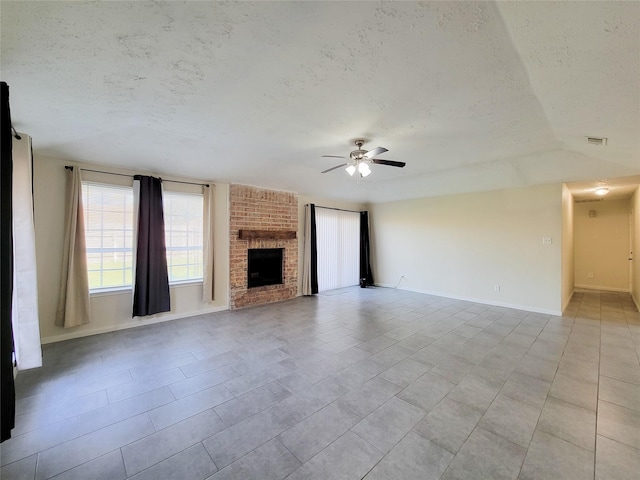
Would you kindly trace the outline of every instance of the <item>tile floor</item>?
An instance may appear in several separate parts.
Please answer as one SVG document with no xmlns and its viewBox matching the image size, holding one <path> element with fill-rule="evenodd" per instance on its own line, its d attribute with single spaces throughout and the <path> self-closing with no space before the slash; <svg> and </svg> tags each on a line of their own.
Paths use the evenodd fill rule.
<svg viewBox="0 0 640 480">
<path fill-rule="evenodd" d="M 197 317 L 44 346 L 45 367 L 21 373 L 17 379 L 17 424 L 13 438 L 1 445 L 1 479 L 76 479 L 80 480 L 361 479 L 639 479 L 640 463 L 640 316 L 628 294 L 577 291 L 563 318 L 395 290 L 351 288 L 261 307 Z"/>
</svg>

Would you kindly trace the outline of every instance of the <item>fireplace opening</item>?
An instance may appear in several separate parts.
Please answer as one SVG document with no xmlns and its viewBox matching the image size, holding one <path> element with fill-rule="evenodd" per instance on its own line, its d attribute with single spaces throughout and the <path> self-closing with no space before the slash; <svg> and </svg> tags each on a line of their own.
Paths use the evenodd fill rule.
<svg viewBox="0 0 640 480">
<path fill-rule="evenodd" d="M 279 284 L 283 284 L 283 248 L 274 248 L 270 249 L 248 249 L 248 288 Z"/>
</svg>

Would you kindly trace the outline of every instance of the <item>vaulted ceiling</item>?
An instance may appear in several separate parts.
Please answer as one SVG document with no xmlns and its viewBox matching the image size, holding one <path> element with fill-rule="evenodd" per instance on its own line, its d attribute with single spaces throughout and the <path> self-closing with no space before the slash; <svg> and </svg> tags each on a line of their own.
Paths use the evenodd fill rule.
<svg viewBox="0 0 640 480">
<path fill-rule="evenodd" d="M 581 186 L 640 175 L 640 2 L 198 2 L 64 2 L 1 1 L 1 79 L 9 83 L 14 127 L 33 136 L 34 154 L 224 182 L 243 183 L 331 198 L 372 202 L 579 180 Z M 408 163 L 404 169 L 374 165 L 372 174 L 358 184 L 341 168 L 325 174 L 319 173 L 342 161 L 320 155 L 348 155 L 356 138 L 366 139 L 365 149 L 383 146 L 390 150 L 379 157 Z M 586 136 L 607 137 L 607 146 L 590 146 Z"/>
</svg>

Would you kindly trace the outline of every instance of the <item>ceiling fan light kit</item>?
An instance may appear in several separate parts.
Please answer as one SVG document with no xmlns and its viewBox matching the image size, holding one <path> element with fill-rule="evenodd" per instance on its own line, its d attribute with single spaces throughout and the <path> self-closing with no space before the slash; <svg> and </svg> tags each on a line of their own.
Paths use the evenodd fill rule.
<svg viewBox="0 0 640 480">
<path fill-rule="evenodd" d="M 357 148 L 356 150 L 352 151 L 348 157 L 349 161 L 323 171 L 321 173 L 326 173 L 342 167 L 346 167 L 345 169 L 350 176 L 353 176 L 357 171 L 360 178 L 366 177 L 372 173 L 369 164 L 377 164 L 397 167 L 401 168 L 405 166 L 406 162 L 402 162 L 373 158 L 378 155 L 386 152 L 389 150 L 383 147 L 378 147 L 370 151 L 361 148 L 365 144 L 364 140 L 359 139 L 354 142 Z M 334 155 L 323 155 L 324 158 L 348 158 Z"/>
<path fill-rule="evenodd" d="M 365 177 L 369 175 L 371 172 L 370 168 L 369 167 L 366 163 L 359 163 L 358 166 L 358 171 L 361 177 Z"/>
</svg>

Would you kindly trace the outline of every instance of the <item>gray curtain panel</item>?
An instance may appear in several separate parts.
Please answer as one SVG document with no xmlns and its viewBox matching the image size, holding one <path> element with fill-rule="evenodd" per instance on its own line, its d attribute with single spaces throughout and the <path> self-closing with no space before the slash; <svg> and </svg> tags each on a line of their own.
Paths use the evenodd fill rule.
<svg viewBox="0 0 640 480">
<path fill-rule="evenodd" d="M 13 353 L 12 310 L 13 268 L 12 262 L 13 254 L 12 223 L 12 146 L 11 119 L 9 103 L 9 86 L 4 82 L 0 82 L 1 135 L 0 192 L 1 203 L 0 232 L 0 287 L 1 291 L 0 314 L 0 392 L 0 442 L 10 439 L 15 423 L 15 390 L 12 359 Z"/>
<path fill-rule="evenodd" d="M 305 206 L 305 231 L 303 259 L 303 268 L 302 291 L 303 295 L 312 295 L 318 293 L 317 256 L 317 240 L 316 229 L 315 204 L 309 204 Z"/>
<path fill-rule="evenodd" d="M 370 250 L 369 227 L 369 218 L 367 210 L 360 212 L 360 283 L 361 287 L 372 286 L 374 283 L 373 275 L 370 264 Z"/>
<path fill-rule="evenodd" d="M 161 179 L 149 176 L 136 175 L 133 180 L 139 183 L 139 193 L 137 219 L 138 223 L 137 228 L 135 278 L 133 297 L 133 316 L 145 316 L 170 311 L 170 298 L 167 266 Z"/>
</svg>

